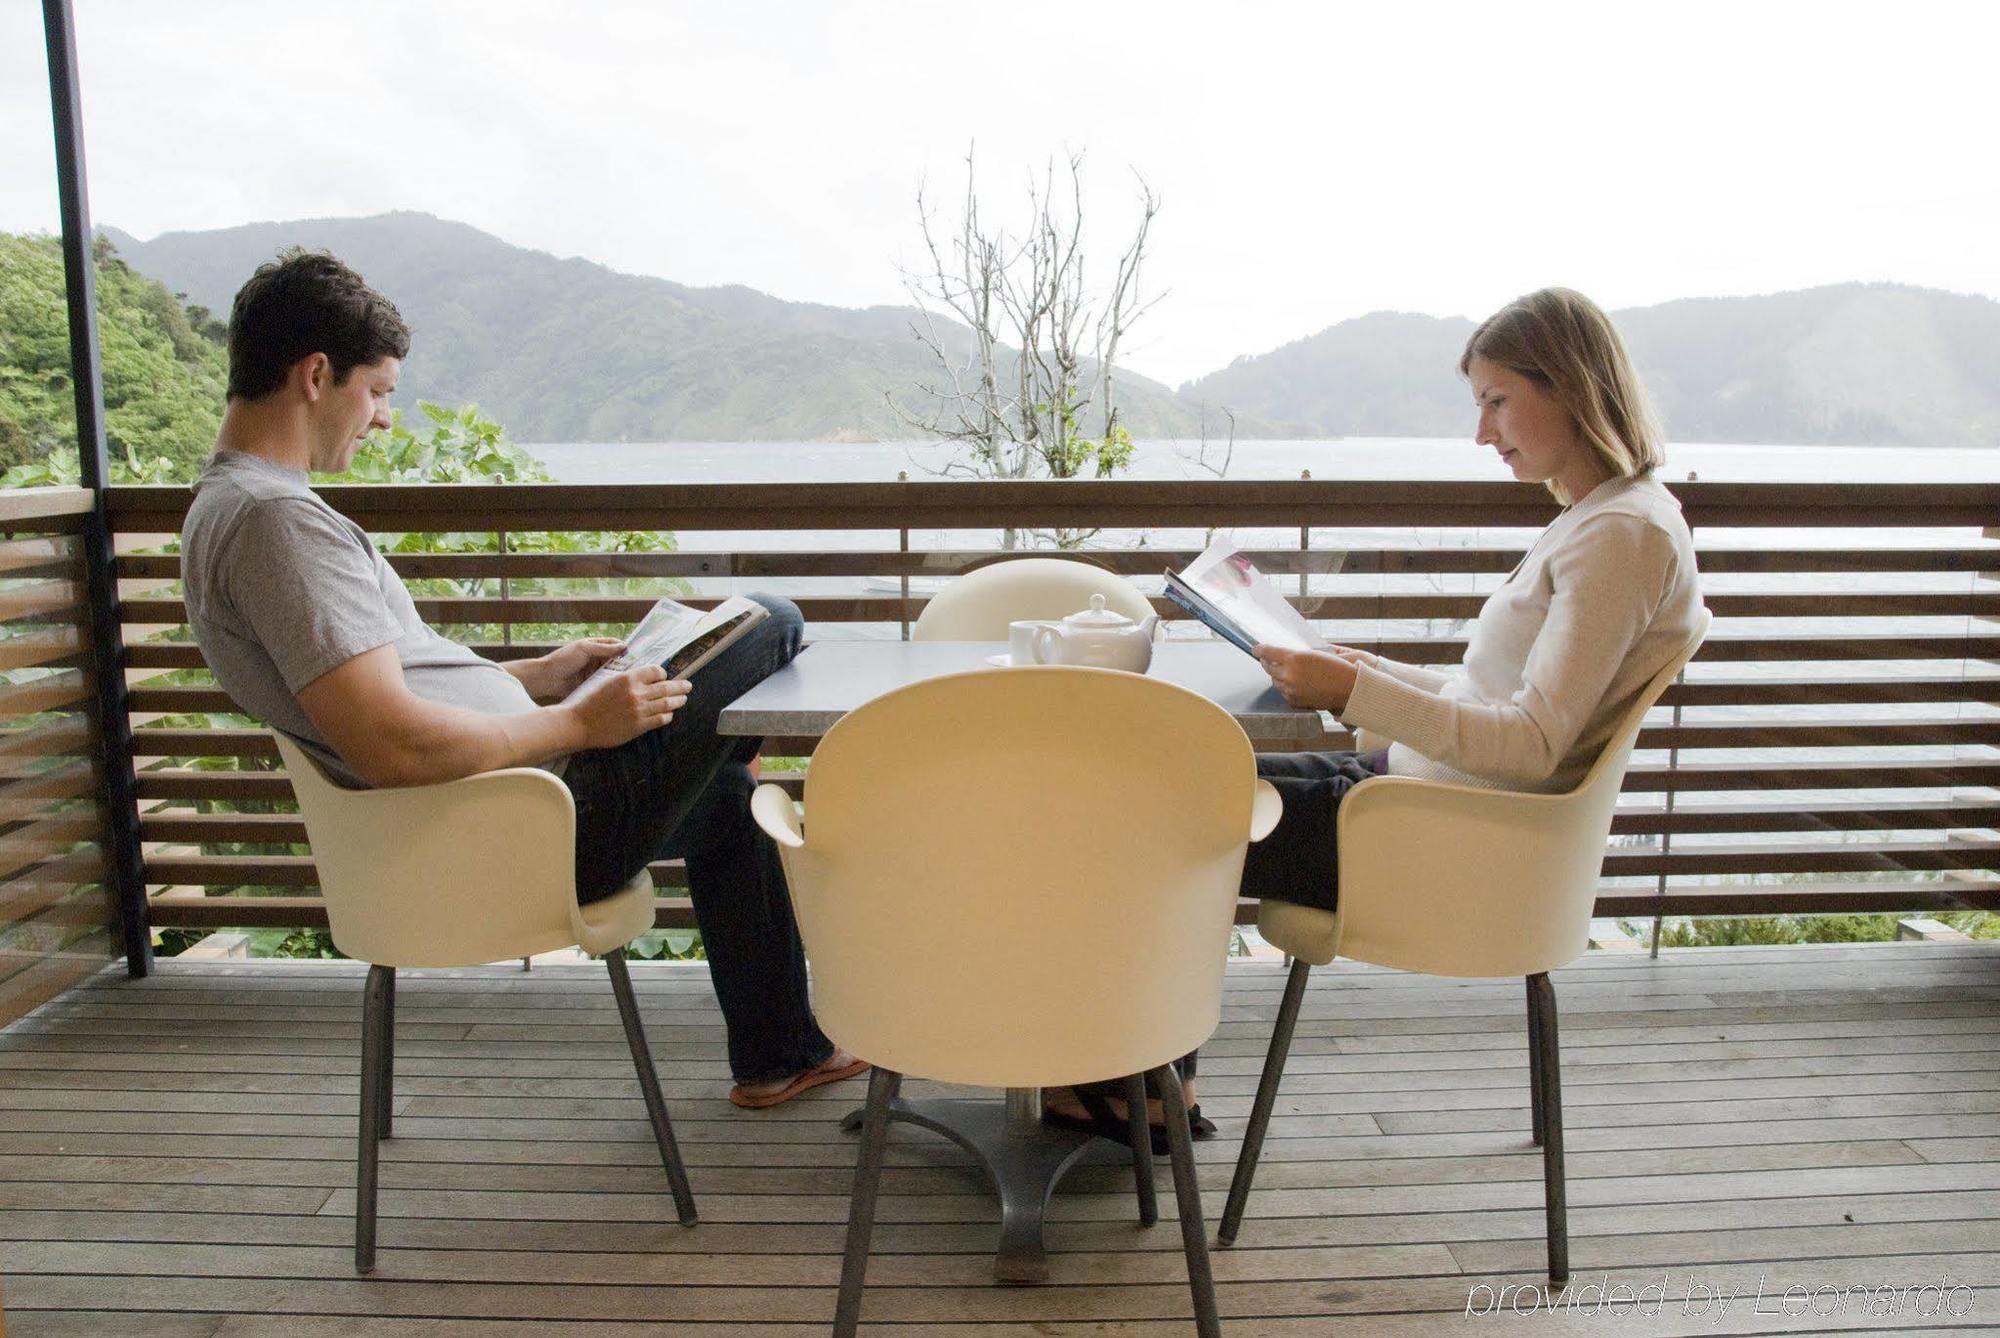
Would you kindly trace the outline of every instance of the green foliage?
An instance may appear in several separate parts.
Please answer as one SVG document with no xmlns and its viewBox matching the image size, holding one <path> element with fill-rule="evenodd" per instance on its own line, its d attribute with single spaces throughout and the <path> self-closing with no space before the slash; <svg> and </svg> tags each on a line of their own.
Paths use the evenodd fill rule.
<svg viewBox="0 0 2000 1338">
<path fill-rule="evenodd" d="M 1769 917 L 1668 920 L 1662 925 L 1661 948 L 1763 946 L 1814 943 L 1847 943 L 1892 941 L 1897 938 L 1897 915 L 1788 915 Z M 1643 943 L 1649 938 L 1650 927 L 1627 920 L 1621 926 Z"/>
<path fill-rule="evenodd" d="M 647 960 L 705 960 L 706 956 L 699 931 L 690 930 L 654 930 L 640 936 L 626 948 L 628 955 Z"/>
<path fill-rule="evenodd" d="M 218 326 L 204 309 L 188 309 L 161 284 L 132 270 L 101 238 L 94 249 L 107 443 L 120 481 L 151 482 L 188 477 L 212 446 L 220 420 L 228 369 Z M 0 233 L 0 467 L 9 471 L 0 486 L 23 486 L 75 480 L 76 439 L 63 260 L 59 243 L 51 238 Z M 47 472 L 19 472 L 19 467 L 44 464 Z"/>
<path fill-rule="evenodd" d="M 393 426 L 387 434 L 377 432 L 366 439 L 344 473 L 321 476 L 321 482 L 367 484 L 547 482 L 552 477 L 535 457 L 508 441 L 500 425 L 483 416 L 475 404 L 453 409 L 419 400 L 417 408 L 430 427 L 422 436 L 404 426 L 400 411 L 393 415 Z"/>
<path fill-rule="evenodd" d="M 2000 939 L 2000 914 L 1976 911 L 1942 913 L 1935 918 L 1973 939 L 1989 940 Z"/>
</svg>

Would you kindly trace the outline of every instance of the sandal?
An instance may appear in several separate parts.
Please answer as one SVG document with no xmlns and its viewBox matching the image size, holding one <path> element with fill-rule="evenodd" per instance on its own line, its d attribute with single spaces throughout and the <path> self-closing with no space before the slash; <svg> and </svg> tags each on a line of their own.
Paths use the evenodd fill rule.
<svg viewBox="0 0 2000 1338">
<path fill-rule="evenodd" d="M 753 1095 L 740 1086 L 732 1087 L 729 1096 L 731 1103 L 739 1108 L 756 1110 L 767 1109 L 786 1102 L 810 1089 L 858 1075 L 872 1067 L 867 1060 L 854 1059 L 849 1064 L 832 1069 L 818 1068 L 809 1069 L 797 1075 L 785 1087 Z"/>
<path fill-rule="evenodd" d="M 1124 1096 L 1122 1079 L 1074 1084 L 1072 1089 L 1087 1113 L 1087 1118 L 1044 1109 L 1042 1122 L 1052 1127 L 1090 1134 L 1131 1147 L 1129 1120 L 1113 1111 L 1108 1098 L 1115 1096 L 1122 1100 Z M 1199 1104 L 1189 1106 L 1187 1113 L 1192 1137 L 1202 1139 L 1213 1137 L 1218 1130 L 1213 1122 L 1202 1116 Z M 1171 1150 L 1167 1130 L 1163 1124 L 1148 1124 L 1151 1148 L 1154 1155 L 1166 1155 Z"/>
</svg>

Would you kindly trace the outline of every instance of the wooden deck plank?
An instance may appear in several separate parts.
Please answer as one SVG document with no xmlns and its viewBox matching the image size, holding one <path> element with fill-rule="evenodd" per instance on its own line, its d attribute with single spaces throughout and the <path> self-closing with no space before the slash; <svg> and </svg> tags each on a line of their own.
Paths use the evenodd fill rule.
<svg viewBox="0 0 2000 1338">
<path fill-rule="evenodd" d="M 162 964 L 145 982 L 101 974 L 0 1034 L 0 1255 L 12 1334 L 211 1338 L 424 1338 L 823 1333 L 830 1317 L 853 1148 L 834 1120 L 861 1095 L 851 1083 L 754 1117 L 728 1108 L 720 1023 L 700 964 L 639 965 L 634 974 L 704 1218 L 697 1230 L 675 1225 L 601 969 L 590 966 L 406 974 L 400 996 L 398 1136 L 384 1146 L 382 1273 L 357 1280 L 349 1263 L 359 974 L 347 963 Z M 1745 1296 L 1726 1316 L 1536 1314 L 1535 1328 L 1562 1334 L 1973 1332 L 2000 1322 L 2000 945 L 1971 943 L 1667 952 L 1658 962 L 1598 953 L 1559 973 L 1573 1252 L 1579 1281 L 1848 1284 L 1960 1279 L 1974 1289 L 1966 1316 L 1752 1314 Z M 1526 1136 L 1525 1042 L 1519 982 L 1449 982 L 1345 966 L 1316 972 L 1243 1237 L 1214 1262 L 1230 1335 L 1433 1334 L 1506 1322 L 1464 1313 L 1473 1287 L 1540 1282 L 1540 1163 Z M 878 1333 L 1156 1335 L 1189 1331 L 1177 1232 L 1133 1224 L 1128 1177 L 1114 1153 L 1073 1175 L 1051 1209 L 1055 1286 L 1007 1290 L 989 1284 L 994 1207 L 968 1157 L 944 1141 L 899 1128 L 891 1139 L 866 1316 Z M 1272 962 L 1232 963 L 1221 1030 L 1204 1050 L 1200 1097 L 1222 1132 L 1196 1148 L 1207 1213 L 1218 1213 L 1284 975 Z"/>
</svg>

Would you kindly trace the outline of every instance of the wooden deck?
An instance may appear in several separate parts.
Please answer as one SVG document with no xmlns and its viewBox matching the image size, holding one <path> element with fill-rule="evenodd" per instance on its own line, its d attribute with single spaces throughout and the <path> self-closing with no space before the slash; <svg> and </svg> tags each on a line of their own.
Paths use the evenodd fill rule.
<svg viewBox="0 0 2000 1338">
<path fill-rule="evenodd" d="M 692 1232 L 674 1225 L 607 985 L 591 966 L 412 974 L 401 992 L 396 1139 L 385 1145 L 379 1274 L 355 1279 L 350 1258 L 360 976 L 349 964 L 163 964 L 152 980 L 102 974 L 0 1034 L 0 1265 L 10 1334 L 184 1338 L 462 1338 L 466 1336 L 823 1333 L 831 1319 L 853 1149 L 834 1121 L 864 1090 L 850 1082 L 764 1115 L 729 1108 L 718 1015 L 700 966 L 637 966 L 635 973 L 703 1218 Z M 1472 1332 L 1650 1334 L 2000 1331 L 2000 943 L 1594 955 L 1559 974 L 1575 1284 L 1664 1289 L 1658 1314 L 1597 1312 L 1587 1291 L 1558 1313 L 1477 1315 L 1500 1286 L 1542 1283 L 1540 1159 L 1530 1150 L 1520 983 L 1453 983 L 1349 967 L 1317 972 L 1242 1242 L 1214 1256 L 1227 1332 L 1244 1336 Z M 1053 1286 L 1011 1289 L 991 1284 L 992 1204 L 962 1153 L 907 1126 L 894 1131 L 865 1314 L 877 1332 L 964 1335 L 1192 1333 L 1177 1231 L 1134 1224 L 1128 1178 L 1110 1166 L 1082 1169 L 1057 1197 Z M 1275 962 L 1233 963 L 1223 1026 L 1205 1055 L 1200 1098 L 1222 1135 L 1198 1146 L 1213 1228 L 1283 978 Z M 1795 1285 L 1837 1313 L 1787 1317 L 1783 1292 Z M 1969 1291 L 1835 1297 L 1822 1289 L 1937 1286 Z"/>
</svg>

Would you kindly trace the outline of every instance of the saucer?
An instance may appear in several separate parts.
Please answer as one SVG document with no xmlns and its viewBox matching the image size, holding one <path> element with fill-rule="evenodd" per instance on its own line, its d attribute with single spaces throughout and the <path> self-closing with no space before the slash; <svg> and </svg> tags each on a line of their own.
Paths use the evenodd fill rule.
<svg viewBox="0 0 2000 1338">
<path fill-rule="evenodd" d="M 1010 653 L 991 654 L 984 657 L 985 664 L 995 667 L 1014 667 L 1014 662 Z"/>
</svg>

